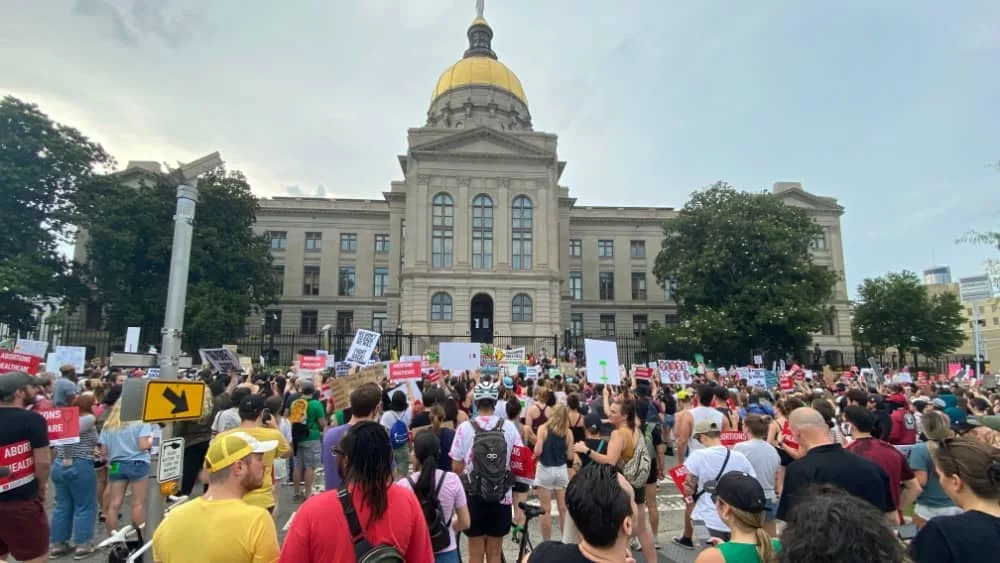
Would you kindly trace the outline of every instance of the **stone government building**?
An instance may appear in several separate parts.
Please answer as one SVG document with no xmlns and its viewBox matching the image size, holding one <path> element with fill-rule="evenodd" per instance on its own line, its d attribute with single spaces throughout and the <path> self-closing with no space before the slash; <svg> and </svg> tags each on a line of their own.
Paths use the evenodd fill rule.
<svg viewBox="0 0 1000 563">
<path fill-rule="evenodd" d="M 652 269 L 662 238 L 662 222 L 676 212 L 666 207 L 601 207 L 581 205 L 559 181 L 567 163 L 558 158 L 556 134 L 534 131 L 525 93 L 517 76 L 498 59 L 491 46 L 493 31 L 481 16 L 468 28 L 469 47 L 461 59 L 443 72 L 435 86 L 424 127 L 408 129 L 408 154 L 398 156 L 403 180 L 394 181 L 379 200 L 278 197 L 262 200 L 256 229 L 270 238 L 276 278 L 281 281 L 282 301 L 249 324 L 265 323 L 265 332 L 292 330 L 315 334 L 328 324 L 335 333 L 349 334 L 358 328 L 421 335 L 419 347 L 450 338 L 489 341 L 497 334 L 505 337 L 500 343 L 551 348 L 552 336 L 639 334 L 652 322 L 667 323 L 677 312 L 668 290 L 658 287 Z M 839 218 L 845 210 L 834 199 L 805 192 L 798 182 L 777 182 L 772 192 L 787 204 L 806 208 L 824 230 L 813 243 L 815 259 L 839 274 L 834 294 L 835 319 L 814 340 L 823 351 L 853 351 Z"/>
</svg>

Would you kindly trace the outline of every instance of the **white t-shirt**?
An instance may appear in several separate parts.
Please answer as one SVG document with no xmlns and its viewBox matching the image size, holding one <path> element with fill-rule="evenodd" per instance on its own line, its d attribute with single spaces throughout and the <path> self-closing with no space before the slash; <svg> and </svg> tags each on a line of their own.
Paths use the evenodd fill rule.
<svg viewBox="0 0 1000 563">
<path fill-rule="evenodd" d="M 725 468 L 722 474 L 737 471 L 745 472 L 756 478 L 755 470 L 749 460 L 741 453 L 737 451 L 732 451 L 727 463 L 726 461 L 727 447 L 721 445 L 692 451 L 684 463 L 689 472 L 697 477 L 698 486 L 695 493 L 702 491 L 706 482 L 716 479 L 725 463 Z M 729 528 L 720 518 L 709 493 L 705 493 L 700 495 L 691 515 L 692 520 L 702 520 L 710 530 L 728 532 Z"/>
<path fill-rule="evenodd" d="M 500 418 L 507 420 L 506 410 L 507 400 L 498 400 L 495 409 L 494 414 Z"/>
<path fill-rule="evenodd" d="M 458 425 L 449 455 L 452 460 L 460 461 L 465 463 L 465 474 L 471 473 L 472 467 L 472 449 L 475 433 L 470 420 Z M 509 467 L 512 450 L 516 446 L 523 446 L 523 442 L 515 424 L 508 420 L 504 420 L 502 426 L 507 446 L 507 466 Z M 477 416 L 474 421 L 484 430 L 492 430 L 501 419 L 495 415 Z M 512 492 L 508 490 L 501 504 L 512 505 Z"/>
<path fill-rule="evenodd" d="M 391 431 L 391 429 L 397 420 L 401 420 L 408 428 L 412 419 L 412 410 L 409 406 L 406 410 L 401 413 L 393 411 L 385 411 L 382 415 L 380 422 L 386 429 L 387 431 Z"/>
</svg>

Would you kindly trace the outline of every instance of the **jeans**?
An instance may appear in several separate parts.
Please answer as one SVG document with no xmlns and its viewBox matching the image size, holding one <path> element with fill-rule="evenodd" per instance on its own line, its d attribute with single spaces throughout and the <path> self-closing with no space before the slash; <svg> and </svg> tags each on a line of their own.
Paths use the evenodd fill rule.
<svg viewBox="0 0 1000 563">
<path fill-rule="evenodd" d="M 60 458 L 54 461 L 50 477 L 55 487 L 56 501 L 51 520 L 50 543 L 55 544 L 68 543 L 72 533 L 74 545 L 86 545 L 93 541 L 94 537 L 98 509 L 97 488 L 97 476 L 93 460 L 75 458 L 70 466 L 64 466 Z"/>
<path fill-rule="evenodd" d="M 434 557 L 435 563 L 460 563 L 459 555 L 457 548 L 446 552 L 436 553 Z"/>
</svg>

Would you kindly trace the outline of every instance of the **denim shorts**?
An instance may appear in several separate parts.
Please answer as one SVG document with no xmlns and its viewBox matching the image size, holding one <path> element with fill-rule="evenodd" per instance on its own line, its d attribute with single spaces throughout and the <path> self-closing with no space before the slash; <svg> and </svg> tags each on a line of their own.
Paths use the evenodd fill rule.
<svg viewBox="0 0 1000 563">
<path fill-rule="evenodd" d="M 772 521 L 776 520 L 776 514 L 778 505 L 776 501 L 772 500 L 766 500 L 765 507 L 765 521 Z"/>
<path fill-rule="evenodd" d="M 108 477 L 109 481 L 139 482 L 149 478 L 150 463 L 143 461 L 124 460 L 120 461 L 111 461 Z"/>
</svg>

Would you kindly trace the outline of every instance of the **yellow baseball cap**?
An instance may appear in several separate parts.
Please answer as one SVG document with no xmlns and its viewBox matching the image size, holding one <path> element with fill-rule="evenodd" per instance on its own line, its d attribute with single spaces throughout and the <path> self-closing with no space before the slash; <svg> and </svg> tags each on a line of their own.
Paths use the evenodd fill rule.
<svg viewBox="0 0 1000 563">
<path fill-rule="evenodd" d="M 676 393 L 676 397 L 681 400 L 686 400 L 690 398 L 691 394 L 688 390 L 684 389 L 682 389 Z"/>
<path fill-rule="evenodd" d="M 278 445 L 277 440 L 260 441 L 245 432 L 235 432 L 215 438 L 211 443 L 206 454 L 204 465 L 207 470 L 212 473 L 217 472 L 254 453 L 264 453 L 274 450 Z"/>
</svg>

